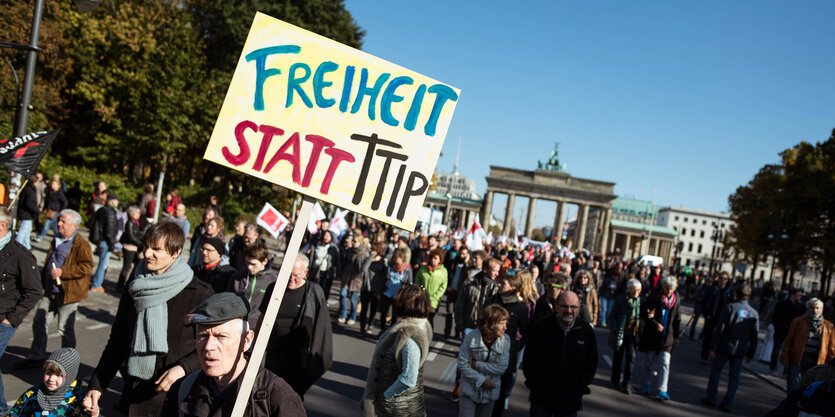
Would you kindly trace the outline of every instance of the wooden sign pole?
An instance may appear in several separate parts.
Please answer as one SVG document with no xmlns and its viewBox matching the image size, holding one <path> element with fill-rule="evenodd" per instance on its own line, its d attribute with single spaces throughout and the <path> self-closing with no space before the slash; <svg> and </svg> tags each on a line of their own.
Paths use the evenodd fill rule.
<svg viewBox="0 0 835 417">
<path fill-rule="evenodd" d="M 274 289 L 266 311 L 263 315 L 263 320 L 256 334 L 255 342 L 250 359 L 243 376 L 237 398 L 232 413 L 232 417 L 242 417 L 247 406 L 256 377 L 264 356 L 265 352 L 289 279 L 290 274 L 298 254 L 302 239 L 308 224 L 314 203 L 314 198 L 304 195 L 303 200 L 299 214 L 294 224 L 294 228 L 284 256 Z M 319 285 L 309 282 L 305 285 Z M 252 305 L 253 309 L 258 307 Z"/>
</svg>

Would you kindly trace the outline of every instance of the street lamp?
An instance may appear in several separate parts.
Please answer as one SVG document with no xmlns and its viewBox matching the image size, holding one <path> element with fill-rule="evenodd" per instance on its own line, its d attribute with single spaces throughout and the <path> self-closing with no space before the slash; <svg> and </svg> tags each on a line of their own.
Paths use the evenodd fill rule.
<svg viewBox="0 0 835 417">
<path fill-rule="evenodd" d="M 22 89 L 18 84 L 16 72 L 12 69 L 15 79 L 18 95 L 13 137 L 20 137 L 27 134 L 29 114 L 37 57 L 37 53 L 42 50 L 38 47 L 39 31 L 42 18 L 44 0 L 35 0 L 29 45 L 24 45 L 4 42 L 0 43 L 0 47 L 4 47 L 27 50 L 26 64 Z M 83 12 L 90 12 L 99 6 L 100 0 L 76 0 L 75 5 Z M 17 192 L 17 187 L 10 187 L 9 199 L 13 201 L 14 197 Z M 20 174 L 16 173 L 17 180 L 12 179 L 11 184 L 20 184 Z"/>
<path fill-rule="evenodd" d="M 719 223 L 718 221 L 714 223 L 714 229 L 711 236 L 711 240 L 713 241 L 713 247 L 711 256 L 710 273 L 712 274 L 714 271 L 714 262 L 717 256 L 717 246 L 718 242 L 723 241 L 724 235 L 724 231 L 719 228 Z M 721 262 L 717 269 L 721 270 Z"/>
<path fill-rule="evenodd" d="M 446 224 L 448 228 L 448 230 L 451 226 L 451 218 L 450 214 L 451 206 L 451 201 L 453 197 L 448 191 L 445 196 L 447 200 L 446 206 L 445 209 Z"/>
</svg>

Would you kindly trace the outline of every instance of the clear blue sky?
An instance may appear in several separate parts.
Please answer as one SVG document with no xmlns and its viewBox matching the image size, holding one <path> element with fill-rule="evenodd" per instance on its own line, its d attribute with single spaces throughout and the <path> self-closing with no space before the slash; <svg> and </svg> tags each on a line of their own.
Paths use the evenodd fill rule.
<svg viewBox="0 0 835 417">
<path fill-rule="evenodd" d="M 723 1 L 664 2 L 630 1 L 528 1 L 518 2 L 392 1 L 346 0 L 347 8 L 366 31 L 363 50 L 463 90 L 438 165 L 438 171 L 452 171 L 459 137 L 463 139 L 459 172 L 475 179 L 480 193 L 485 192 L 489 164 L 534 170 L 537 160 L 547 160 L 555 142 L 560 142 L 560 159 L 573 176 L 616 182 L 615 194 L 671 205 L 714 211 L 727 211 L 727 195 L 750 180 L 762 165 L 779 161 L 778 153 L 802 140 L 813 142 L 827 140 L 835 124 L 835 1 L 786 2 L 764 1 L 733 2 Z M 538 213 L 535 227 L 553 220 L 553 213 Z"/>
</svg>

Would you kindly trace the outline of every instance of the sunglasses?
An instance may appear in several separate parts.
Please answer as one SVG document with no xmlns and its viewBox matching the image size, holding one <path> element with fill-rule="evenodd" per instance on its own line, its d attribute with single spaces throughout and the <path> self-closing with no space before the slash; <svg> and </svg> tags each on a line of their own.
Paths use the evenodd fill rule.
<svg viewBox="0 0 835 417">
<path fill-rule="evenodd" d="M 561 284 L 557 284 L 553 283 L 551 284 L 550 284 L 552 288 L 562 289 L 565 287 Z"/>
</svg>

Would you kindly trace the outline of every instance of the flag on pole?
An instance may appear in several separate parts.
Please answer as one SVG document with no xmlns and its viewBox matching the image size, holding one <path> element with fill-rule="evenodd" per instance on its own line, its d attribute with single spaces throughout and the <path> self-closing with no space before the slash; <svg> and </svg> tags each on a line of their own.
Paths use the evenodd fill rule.
<svg viewBox="0 0 835 417">
<path fill-rule="evenodd" d="M 326 216 L 321 206 L 318 201 L 313 206 L 311 215 L 307 227 L 308 231 L 312 234 L 318 233 L 317 232 L 319 224 L 322 220 L 326 219 Z"/>
<path fill-rule="evenodd" d="M 485 238 L 483 229 L 480 224 L 479 216 L 476 214 L 475 220 L 466 237 L 465 244 L 473 251 L 478 250 L 482 250 L 484 247 L 483 242 Z M 492 241 L 492 234 L 490 237 Z"/>
<path fill-rule="evenodd" d="M 267 201 L 262 209 L 260 213 L 256 218 L 256 222 L 259 226 L 263 227 L 269 231 L 273 238 L 277 238 L 280 233 L 286 228 L 290 221 L 285 217 Z"/>
<path fill-rule="evenodd" d="M 518 228 L 514 221 L 514 238 L 513 242 L 515 247 L 517 248 L 521 248 L 521 245 L 519 237 Z"/>
<path fill-rule="evenodd" d="M 350 210 L 341 209 L 337 209 L 335 214 L 330 223 L 329 229 L 334 235 L 336 240 L 340 241 L 342 237 L 349 228 L 349 225 L 346 220 L 346 217 Z"/>
<path fill-rule="evenodd" d="M 19 137 L 4 139 L 0 140 L 0 164 L 11 170 L 21 174 L 26 178 L 34 174 L 38 166 L 60 130 L 60 129 L 49 132 L 43 131 L 30 133 Z"/>
</svg>

